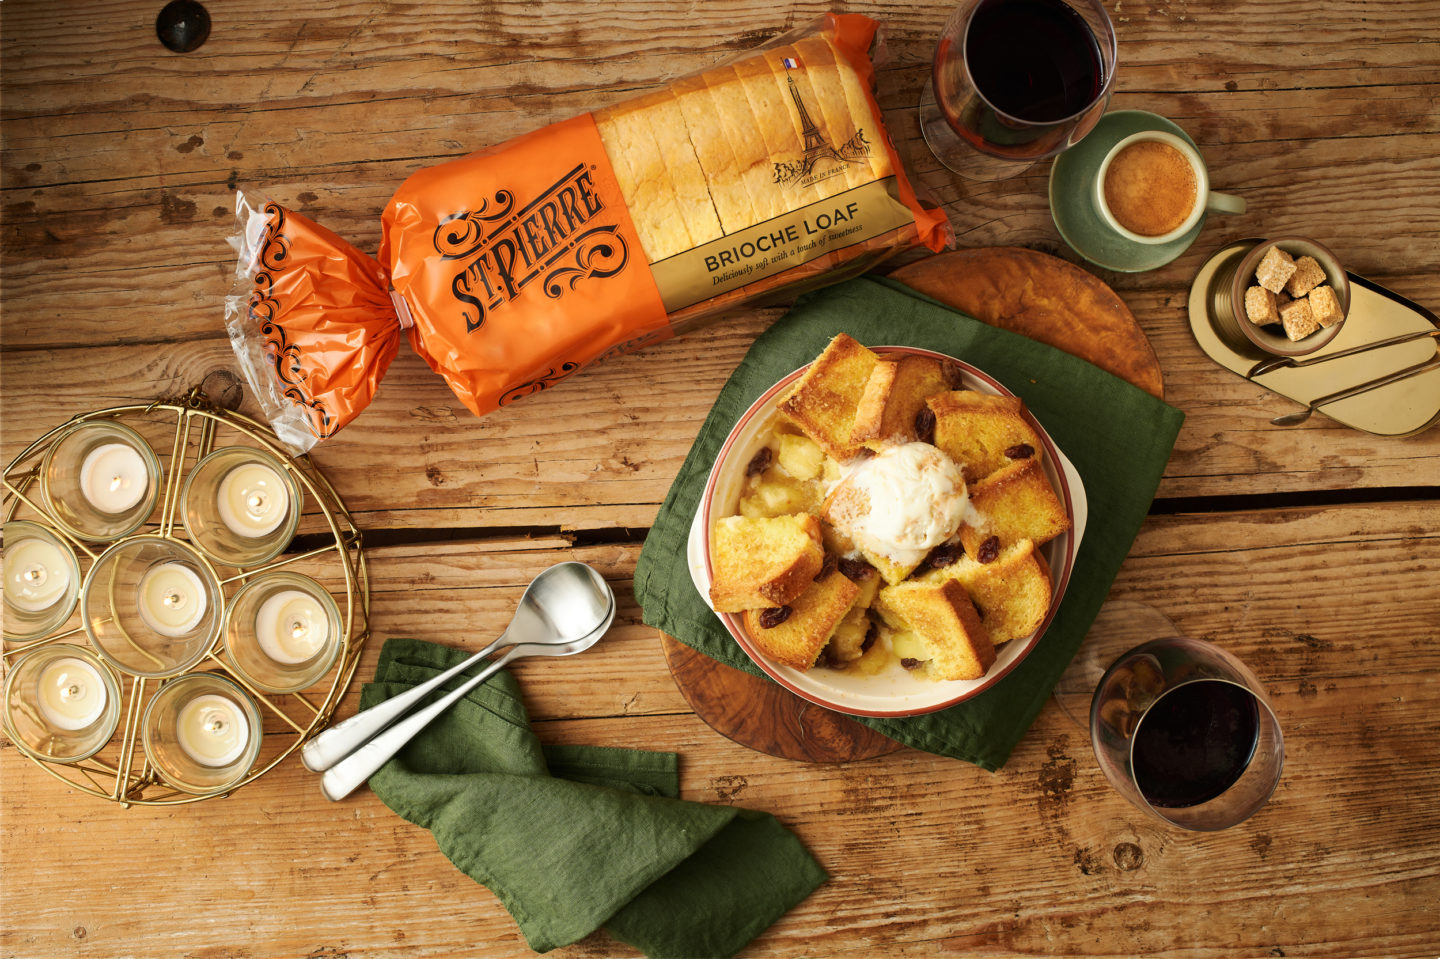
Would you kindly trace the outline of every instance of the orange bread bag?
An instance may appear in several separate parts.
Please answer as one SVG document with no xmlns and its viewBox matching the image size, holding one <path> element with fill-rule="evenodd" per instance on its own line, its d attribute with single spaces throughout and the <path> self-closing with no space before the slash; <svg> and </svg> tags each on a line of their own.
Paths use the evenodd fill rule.
<svg viewBox="0 0 1440 959">
<path fill-rule="evenodd" d="M 738 60 L 609 108 L 583 115 L 414 174 L 405 181 L 383 211 L 381 247 L 373 260 L 322 226 L 276 204 L 238 197 L 237 290 L 227 301 L 227 326 L 241 366 L 278 436 L 297 451 L 335 433 L 367 406 L 404 336 L 477 416 L 549 386 L 593 361 L 675 335 L 705 320 L 851 276 L 917 243 L 937 251 L 952 240 L 946 216 L 919 203 L 889 138 L 873 93 L 876 22 L 858 15 L 829 15 Z"/>
</svg>

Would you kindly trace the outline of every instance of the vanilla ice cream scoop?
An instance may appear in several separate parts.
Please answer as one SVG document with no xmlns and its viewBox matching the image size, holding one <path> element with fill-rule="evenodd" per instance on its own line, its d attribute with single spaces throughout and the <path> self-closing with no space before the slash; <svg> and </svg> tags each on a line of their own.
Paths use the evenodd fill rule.
<svg viewBox="0 0 1440 959">
<path fill-rule="evenodd" d="M 886 448 L 858 465 L 832 492 L 827 505 L 827 518 L 865 552 L 881 555 L 899 564 L 918 563 L 930 550 L 951 538 L 959 528 L 968 503 L 968 494 L 961 470 L 949 456 L 930 444 L 914 442 Z"/>
</svg>

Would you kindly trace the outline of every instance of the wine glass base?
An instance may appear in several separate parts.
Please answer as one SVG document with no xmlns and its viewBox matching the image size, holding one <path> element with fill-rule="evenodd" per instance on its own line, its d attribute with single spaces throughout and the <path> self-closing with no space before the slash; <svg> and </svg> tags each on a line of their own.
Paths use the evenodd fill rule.
<svg viewBox="0 0 1440 959">
<path fill-rule="evenodd" d="M 969 179 L 988 182 L 1006 179 L 1022 174 L 1038 160 L 1029 158 L 1012 159 L 988 155 L 978 150 L 953 132 L 935 98 L 932 85 L 927 83 L 923 85 L 918 111 L 921 133 L 930 151 L 940 163 L 952 172 Z"/>
<path fill-rule="evenodd" d="M 1093 696 L 1105 672 L 1122 654 L 1147 641 L 1181 635 L 1172 621 L 1156 608 L 1134 600 L 1117 600 L 1106 603 L 1088 631 L 1077 654 L 1055 685 L 1052 695 L 1063 712 L 1078 726 L 1089 731 L 1090 711 Z"/>
</svg>

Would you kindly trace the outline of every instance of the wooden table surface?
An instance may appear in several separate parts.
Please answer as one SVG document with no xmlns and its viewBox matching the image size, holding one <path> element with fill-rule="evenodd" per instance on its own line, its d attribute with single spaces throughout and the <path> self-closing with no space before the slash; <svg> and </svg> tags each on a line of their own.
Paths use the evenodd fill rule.
<svg viewBox="0 0 1440 959">
<path fill-rule="evenodd" d="M 645 533 L 715 395 L 750 343 L 781 311 L 756 312 L 591 368 L 555 389 L 483 418 L 472 417 L 416 355 L 403 350 L 366 414 L 313 455 L 366 532 L 373 633 L 338 715 L 351 713 L 384 638 L 407 634 L 474 649 L 500 630 L 527 580 L 558 559 L 589 561 L 613 584 L 622 604 L 612 633 L 585 657 L 517 665 L 538 734 L 548 742 L 664 748 L 681 754 L 684 798 L 768 810 L 799 834 L 833 878 L 753 942 L 745 955 L 1436 956 L 1440 929 L 1440 431 L 1380 439 L 1317 416 L 1289 430 L 1268 423 L 1295 404 L 1222 369 L 1201 353 L 1185 319 L 1189 283 L 1208 253 L 1234 237 L 1299 233 L 1326 237 L 1351 271 L 1440 310 L 1440 9 L 1438 0 L 1111 2 L 1121 62 L 1111 109 L 1149 109 L 1180 123 L 1210 160 L 1215 188 L 1244 195 L 1251 213 L 1208 225 L 1191 250 L 1161 270 L 1131 275 L 1095 270 L 1132 308 L 1161 362 L 1167 398 L 1187 416 L 1154 504 L 1109 599 L 1145 603 L 1244 658 L 1266 684 L 1286 732 L 1287 772 L 1271 803 L 1250 821 L 1219 834 L 1186 834 L 1146 817 L 1107 786 L 1081 729 L 1051 702 L 998 774 L 909 749 L 861 762 L 821 765 L 780 760 L 731 743 L 696 716 L 668 673 L 658 633 L 642 624 L 630 583 Z M 220 308 L 234 267 L 226 242 L 236 186 L 267 193 L 374 252 L 383 204 L 408 173 L 709 66 L 827 10 L 814 2 L 321 3 L 212 2 L 213 33 L 195 53 L 171 54 L 155 41 L 155 3 L 7 1 L 0 10 L 3 117 L 3 452 L 6 463 L 35 438 L 82 411 L 176 395 L 233 366 Z M 426 832 L 395 817 L 368 791 L 332 805 L 294 757 L 230 797 L 172 807 L 121 807 L 58 783 L 4 741 L 0 951 L 4 956 L 523 956 L 530 953 L 496 898 L 451 867 Z M 1082 263 L 1060 238 L 1046 208 L 1047 162 L 993 185 L 964 181 L 939 168 L 918 138 L 913 109 L 948 3 L 840 3 L 884 22 L 890 55 L 878 78 L 891 131 L 916 180 L 946 205 L 962 247 L 1025 246 Z M 556 956 L 627 956 L 634 950 L 598 932 Z"/>
</svg>

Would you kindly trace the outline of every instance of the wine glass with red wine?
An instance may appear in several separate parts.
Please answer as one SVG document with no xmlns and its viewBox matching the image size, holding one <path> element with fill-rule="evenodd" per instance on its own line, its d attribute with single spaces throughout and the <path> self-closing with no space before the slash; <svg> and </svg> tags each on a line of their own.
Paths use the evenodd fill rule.
<svg viewBox="0 0 1440 959">
<path fill-rule="evenodd" d="M 1103 115 L 1113 87 L 1116 59 L 1116 36 L 1101 0 L 967 0 L 954 11 L 942 31 L 935 53 L 931 82 L 925 86 L 920 103 L 920 128 L 932 152 L 949 170 L 974 179 L 991 180 L 1017 175 L 1032 163 L 1065 150 L 1085 136 Z"/>
<path fill-rule="evenodd" d="M 1266 803 L 1280 780 L 1285 752 L 1279 723 L 1257 678 L 1241 661 L 1212 643 L 1176 636 L 1146 642 L 1119 656 L 1104 674 L 1092 698 L 1089 723 L 1093 749 L 1107 780 L 1131 802 L 1174 826 L 1203 831 L 1224 829 L 1244 821 Z"/>
</svg>

